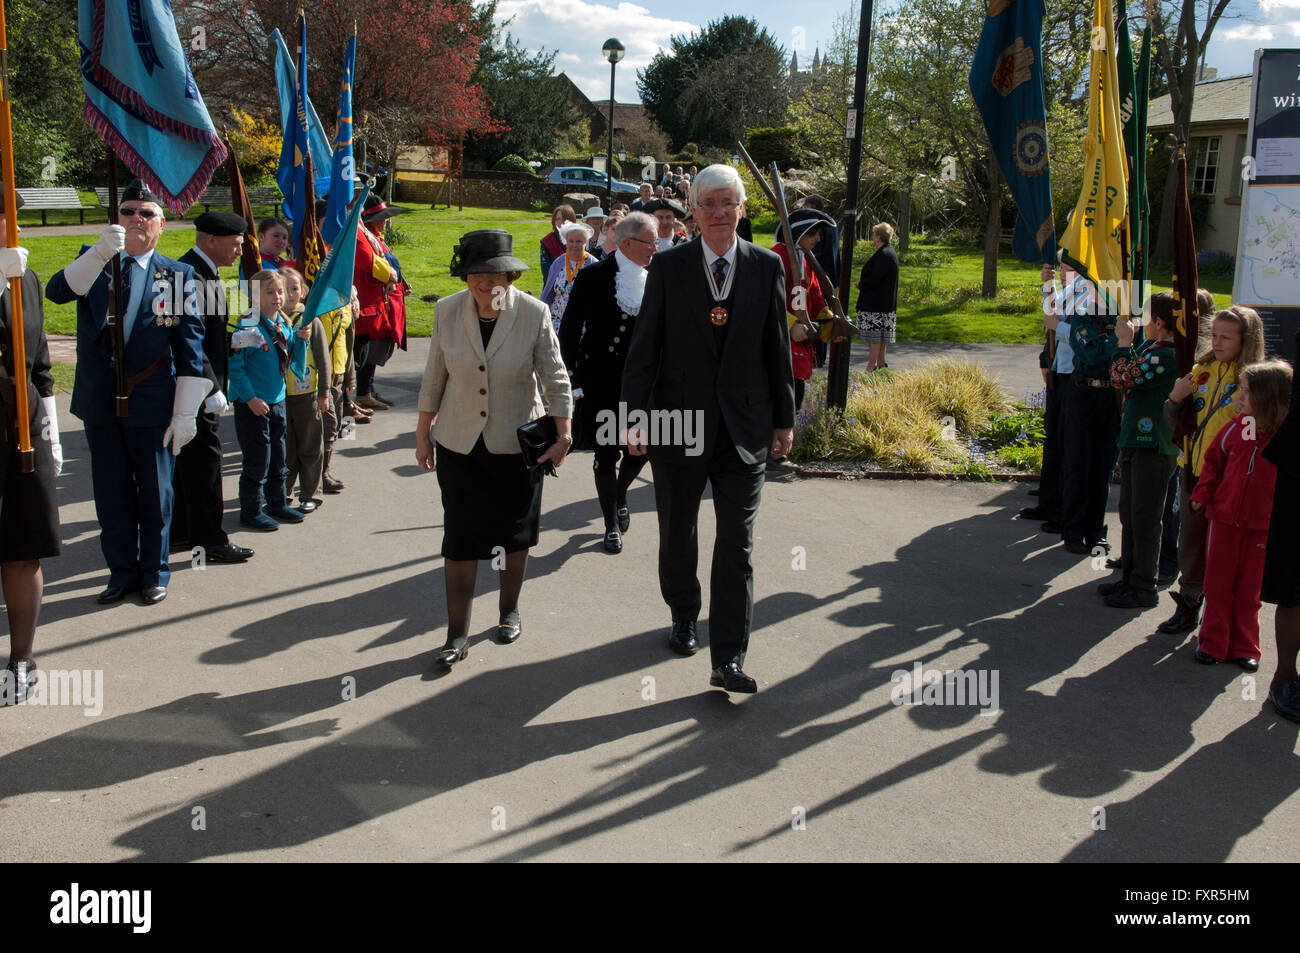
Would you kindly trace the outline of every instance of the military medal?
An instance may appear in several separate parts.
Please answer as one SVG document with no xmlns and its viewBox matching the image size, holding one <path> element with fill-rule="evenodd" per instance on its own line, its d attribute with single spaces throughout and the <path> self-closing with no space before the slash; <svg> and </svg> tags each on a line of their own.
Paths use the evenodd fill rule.
<svg viewBox="0 0 1300 953">
<path fill-rule="evenodd" d="M 709 316 L 711 323 L 716 327 L 725 326 L 729 320 L 728 310 L 720 304 L 727 299 L 730 294 L 736 270 L 734 263 L 729 267 L 721 289 L 717 285 L 714 275 L 705 258 L 704 268 L 711 294 L 715 301 L 715 307 L 711 309 Z"/>
</svg>

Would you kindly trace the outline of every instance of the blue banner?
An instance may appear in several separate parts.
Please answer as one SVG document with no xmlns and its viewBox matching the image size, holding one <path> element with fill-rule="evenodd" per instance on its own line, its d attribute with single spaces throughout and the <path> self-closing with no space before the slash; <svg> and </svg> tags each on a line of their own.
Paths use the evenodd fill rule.
<svg viewBox="0 0 1300 953">
<path fill-rule="evenodd" d="M 347 217 L 348 207 L 354 195 L 354 163 L 352 147 L 352 83 L 354 72 L 356 52 L 356 38 L 352 37 L 347 41 L 336 123 L 337 129 L 335 138 L 328 203 L 325 215 L 321 225 L 322 235 L 328 245 L 333 243 Z"/>
<path fill-rule="evenodd" d="M 291 124 L 296 121 L 297 78 L 298 70 L 280 32 L 277 28 L 269 35 L 276 48 L 276 78 L 282 135 L 291 132 Z M 318 197 L 323 197 L 328 193 L 330 182 L 328 171 L 331 150 L 321 122 L 309 97 L 306 96 L 308 129 L 308 137 L 315 176 L 315 188 Z M 277 181 L 283 195 L 287 197 L 286 178 L 292 169 L 291 152 L 289 166 L 284 165 L 283 150 L 281 164 L 277 172 Z M 286 201 L 285 214 L 290 214 Z"/>
<path fill-rule="evenodd" d="M 182 213 L 194 204 L 207 187 L 216 168 L 225 160 L 227 150 L 220 140 L 189 69 L 168 0 L 78 0 L 78 29 L 86 120 L 134 174 L 147 184 L 167 209 Z"/>
<path fill-rule="evenodd" d="M 992 148 L 1018 209 L 1013 248 L 1017 257 L 1026 262 L 1056 263 L 1056 240 L 1053 220 L 1042 62 L 1042 21 L 1044 14 L 1043 0 L 988 0 L 987 15 L 969 77 L 970 89 L 989 136 Z"/>
</svg>

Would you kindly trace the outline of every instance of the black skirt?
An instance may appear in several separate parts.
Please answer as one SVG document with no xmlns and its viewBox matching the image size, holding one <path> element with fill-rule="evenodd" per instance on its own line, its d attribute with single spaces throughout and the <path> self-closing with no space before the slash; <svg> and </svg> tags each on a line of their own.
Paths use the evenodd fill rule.
<svg viewBox="0 0 1300 953">
<path fill-rule="evenodd" d="M 1266 547 L 1264 571 L 1261 589 L 1261 601 L 1284 607 L 1300 607 L 1300 514 L 1300 478 L 1279 472 L 1277 479 Z"/>
<path fill-rule="evenodd" d="M 436 471 L 440 487 L 444 519 L 443 557 L 457 561 L 491 559 L 500 554 L 527 550 L 538 543 L 543 477 L 540 468 L 530 473 L 524 464 L 522 453 L 496 454 L 488 452 L 481 436 L 469 454 L 460 454 L 440 444 L 436 445 Z"/>
<path fill-rule="evenodd" d="M 0 563 L 33 560 L 58 556 L 61 551 L 58 505 L 55 493 L 54 463 L 49 440 L 41 438 L 42 429 L 37 419 L 44 413 L 37 399 L 31 407 L 32 430 L 35 470 L 29 474 L 20 473 L 16 446 L 6 439 L 9 434 L 0 432 Z M 0 414 L 5 412 L 4 404 L 0 404 Z"/>
</svg>

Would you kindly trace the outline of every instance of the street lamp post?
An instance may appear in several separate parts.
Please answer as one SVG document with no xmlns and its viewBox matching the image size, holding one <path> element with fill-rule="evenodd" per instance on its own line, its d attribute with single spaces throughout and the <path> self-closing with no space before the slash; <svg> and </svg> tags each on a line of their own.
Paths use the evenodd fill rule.
<svg viewBox="0 0 1300 953">
<path fill-rule="evenodd" d="M 607 170 L 607 191 L 606 210 L 612 209 L 613 179 L 613 141 L 614 119 L 615 83 L 615 72 L 616 64 L 623 58 L 625 51 L 624 45 L 617 39 L 611 37 L 604 42 L 602 52 L 611 65 L 611 84 L 608 127 Z"/>
</svg>

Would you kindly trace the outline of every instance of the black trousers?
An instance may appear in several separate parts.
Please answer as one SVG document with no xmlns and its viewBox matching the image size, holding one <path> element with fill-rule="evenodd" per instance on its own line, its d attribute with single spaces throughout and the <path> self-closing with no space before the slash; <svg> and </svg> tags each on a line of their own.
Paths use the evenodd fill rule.
<svg viewBox="0 0 1300 953">
<path fill-rule="evenodd" d="M 171 533 L 173 539 L 186 540 L 193 546 L 211 548 L 227 544 L 229 540 L 221 525 L 224 506 L 222 483 L 222 446 L 219 434 L 219 417 L 200 411 L 196 419 L 197 435 L 183 448 L 176 461 L 173 479 L 175 502 Z"/>
<path fill-rule="evenodd" d="M 1113 387 L 1097 388 L 1070 379 L 1064 386 L 1062 398 L 1062 422 L 1063 464 L 1061 525 L 1065 542 L 1093 544 L 1106 538 L 1105 515 L 1111 479 L 1116 461 L 1120 416 Z"/>
<path fill-rule="evenodd" d="M 753 529 L 765 476 L 766 463 L 745 464 L 721 427 L 717 444 L 709 459 L 651 459 L 660 537 L 658 569 L 661 591 L 675 622 L 697 620 L 702 604 L 701 587 L 697 575 L 699 506 L 706 483 L 712 488 L 716 530 L 711 572 L 708 635 L 712 663 L 715 668 L 733 661 L 743 665 L 748 645 L 753 603 Z"/>
<path fill-rule="evenodd" d="M 1059 522 L 1061 510 L 1062 492 L 1062 457 L 1063 453 L 1061 419 L 1062 390 L 1069 384 L 1069 377 L 1049 370 L 1045 390 L 1044 420 L 1045 436 L 1038 502 L 1038 506 L 1046 513 L 1048 521 Z"/>
<path fill-rule="evenodd" d="M 1177 456 L 1160 454 L 1156 450 L 1126 447 L 1121 450 L 1121 483 L 1119 510 L 1122 528 L 1121 565 L 1123 580 L 1137 590 L 1147 593 L 1156 591 L 1158 567 L 1162 540 L 1163 516 L 1170 477 L 1177 468 Z"/>
</svg>

